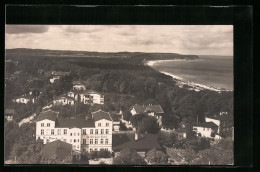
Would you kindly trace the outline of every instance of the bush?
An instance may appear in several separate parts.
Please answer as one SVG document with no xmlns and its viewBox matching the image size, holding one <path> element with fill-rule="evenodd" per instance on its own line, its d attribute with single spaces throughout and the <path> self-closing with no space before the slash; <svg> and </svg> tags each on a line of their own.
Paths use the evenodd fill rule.
<svg viewBox="0 0 260 172">
<path fill-rule="evenodd" d="M 101 149 L 97 154 L 99 158 L 110 158 L 111 156 L 111 152 L 107 151 L 108 150 Z"/>
</svg>

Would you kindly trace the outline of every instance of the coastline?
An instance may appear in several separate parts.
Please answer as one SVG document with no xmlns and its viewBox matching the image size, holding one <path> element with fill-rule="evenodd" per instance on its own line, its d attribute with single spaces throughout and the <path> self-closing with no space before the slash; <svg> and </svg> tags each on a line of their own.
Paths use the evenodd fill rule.
<svg viewBox="0 0 260 172">
<path fill-rule="evenodd" d="M 176 82 L 179 87 L 182 88 L 185 86 L 189 88 L 186 89 L 190 90 L 199 91 L 205 90 L 209 90 L 217 92 L 221 93 L 220 92 L 232 91 L 234 90 L 230 90 L 226 89 L 225 90 L 218 88 L 214 88 L 214 87 L 189 81 L 186 80 L 179 76 L 163 71 L 158 70 L 160 71 L 159 72 L 172 77 Z M 157 60 L 145 61 L 144 64 L 148 66 L 153 67 L 156 63 L 168 61 L 182 61 L 187 59 L 177 59 L 175 60 Z"/>
</svg>

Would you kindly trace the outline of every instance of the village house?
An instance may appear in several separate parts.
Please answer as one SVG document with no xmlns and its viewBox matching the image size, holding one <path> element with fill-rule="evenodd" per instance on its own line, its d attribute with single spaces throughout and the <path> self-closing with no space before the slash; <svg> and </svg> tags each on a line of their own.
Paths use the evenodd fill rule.
<svg viewBox="0 0 260 172">
<path fill-rule="evenodd" d="M 225 122 L 229 120 L 229 117 L 227 112 L 220 112 L 220 114 L 218 115 L 216 115 L 212 117 L 205 117 L 205 121 L 207 122 L 211 122 L 215 123 L 218 127 L 218 132 L 217 130 L 218 134 L 220 132 L 220 128 L 223 127 L 222 129 L 228 129 L 226 130 L 230 129 L 231 131 L 231 128 L 227 128 L 225 125 Z M 222 127 L 221 125 L 222 123 Z"/>
<path fill-rule="evenodd" d="M 219 136 L 218 129 L 218 125 L 214 124 L 216 123 L 210 122 L 204 122 L 199 124 L 198 124 L 194 126 L 193 127 L 193 131 L 197 133 L 195 134 L 200 137 L 213 138 L 218 139 L 222 138 Z"/>
<path fill-rule="evenodd" d="M 164 113 L 164 112 L 160 105 L 155 105 L 149 104 L 148 106 L 144 106 L 143 104 L 143 106 L 137 105 L 131 107 L 130 110 L 130 111 L 132 115 L 143 114 L 147 114 L 147 115 L 156 117 L 157 120 L 159 125 L 161 126 L 162 124 L 162 116 Z"/>
<path fill-rule="evenodd" d="M 126 148 L 128 148 L 134 150 L 141 156 L 144 158 L 145 157 L 147 152 L 152 149 L 161 149 L 161 147 L 159 143 L 158 142 L 158 136 L 157 134 L 143 133 L 123 133 L 118 134 L 113 134 L 113 150 L 115 157 L 119 156 L 120 155 L 120 151 Z"/>
<path fill-rule="evenodd" d="M 77 154 L 75 154 L 72 148 L 72 144 L 67 143 L 60 140 L 57 140 L 52 142 L 44 145 L 41 151 L 42 158 L 41 163 L 44 164 L 72 164 L 73 160 L 74 159 L 72 158 L 77 159 Z"/>
<path fill-rule="evenodd" d="M 74 105 L 74 99 L 66 95 L 60 95 L 62 96 L 54 97 L 53 104 L 56 105 Z"/>
<path fill-rule="evenodd" d="M 63 118 L 59 117 L 59 113 L 50 110 L 45 112 L 40 113 L 36 121 L 36 139 L 42 139 L 44 144 L 58 140 L 60 140 L 67 143 L 72 144 L 72 148 L 75 152 L 79 154 L 88 152 L 93 151 L 99 151 L 103 149 L 110 151 L 112 151 L 112 132 L 113 122 L 111 117 L 109 113 L 101 110 L 92 113 L 92 116 L 89 118 Z M 80 159 L 79 155 L 76 159 Z"/>
<path fill-rule="evenodd" d="M 35 103 L 35 99 L 30 95 L 21 95 L 23 96 L 19 96 L 12 99 L 13 102 L 17 103 L 21 103 L 26 104 L 30 102 L 33 103 Z"/>
<path fill-rule="evenodd" d="M 53 83 L 54 83 L 54 81 L 59 79 L 63 76 L 67 76 L 71 73 L 70 72 L 66 72 L 56 71 L 52 71 L 51 75 L 53 76 L 50 78 L 50 82 Z"/>
<path fill-rule="evenodd" d="M 12 121 L 14 116 L 15 114 L 16 116 L 16 111 L 13 109 L 6 109 L 5 112 L 5 117 L 7 121 Z"/>
<path fill-rule="evenodd" d="M 85 84 L 84 86 L 82 83 L 78 82 L 73 82 L 73 90 L 86 90 Z"/>
<path fill-rule="evenodd" d="M 68 96 L 76 100 L 77 101 L 83 102 L 85 104 L 104 104 L 104 95 L 101 94 L 91 90 L 85 91 L 87 90 L 72 90 L 67 93 L 67 97 Z"/>
</svg>

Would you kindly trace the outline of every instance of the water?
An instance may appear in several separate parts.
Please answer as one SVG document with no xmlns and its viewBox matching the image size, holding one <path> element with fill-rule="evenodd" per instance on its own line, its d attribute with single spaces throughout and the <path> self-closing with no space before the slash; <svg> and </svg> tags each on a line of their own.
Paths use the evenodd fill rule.
<svg viewBox="0 0 260 172">
<path fill-rule="evenodd" d="M 231 56 L 200 56 L 200 60 L 184 60 L 168 61 L 162 62 L 164 61 L 159 61 L 158 63 L 154 63 L 152 67 L 160 71 L 166 72 L 181 77 L 185 80 L 209 86 L 212 86 L 216 88 L 223 88 L 231 90 L 233 90 L 233 57 Z"/>
</svg>

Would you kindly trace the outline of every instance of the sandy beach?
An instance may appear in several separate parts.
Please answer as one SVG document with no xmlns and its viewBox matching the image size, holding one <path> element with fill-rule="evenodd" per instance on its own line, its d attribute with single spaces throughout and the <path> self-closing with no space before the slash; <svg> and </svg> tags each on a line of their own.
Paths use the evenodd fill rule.
<svg viewBox="0 0 260 172">
<path fill-rule="evenodd" d="M 158 71 L 166 75 L 171 76 L 176 82 L 177 80 L 177 85 L 182 88 L 185 85 L 189 87 L 186 89 L 191 90 L 197 91 L 206 90 L 204 89 L 218 92 L 227 91 L 233 91 L 231 90 L 223 90 L 218 88 L 214 88 L 214 87 L 201 84 L 189 81 L 186 80 L 181 77 L 172 74 L 164 71 Z M 153 65 L 160 62 L 171 61 L 181 61 L 186 59 L 177 59 L 175 60 L 157 60 L 147 61 L 146 60 L 145 65 L 152 66 L 150 67 L 155 66 Z"/>
</svg>

